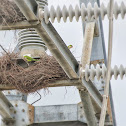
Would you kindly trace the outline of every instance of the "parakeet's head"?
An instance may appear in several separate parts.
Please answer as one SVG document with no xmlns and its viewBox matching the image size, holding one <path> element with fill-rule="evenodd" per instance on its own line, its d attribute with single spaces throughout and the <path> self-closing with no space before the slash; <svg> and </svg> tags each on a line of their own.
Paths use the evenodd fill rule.
<svg viewBox="0 0 126 126">
<path fill-rule="evenodd" d="M 68 48 L 69 49 L 73 48 L 73 46 L 71 45 L 69 45 Z"/>
</svg>

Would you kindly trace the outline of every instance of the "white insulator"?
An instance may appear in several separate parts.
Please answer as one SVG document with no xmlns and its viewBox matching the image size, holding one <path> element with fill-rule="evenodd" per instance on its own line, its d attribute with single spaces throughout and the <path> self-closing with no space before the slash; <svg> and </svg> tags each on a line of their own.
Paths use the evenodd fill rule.
<svg viewBox="0 0 126 126">
<path fill-rule="evenodd" d="M 89 69 L 89 65 L 86 65 L 85 72 L 85 77 L 86 81 L 89 81 L 89 77 L 90 73 Z"/>
<path fill-rule="evenodd" d="M 68 11 L 65 5 L 64 4 L 62 12 L 63 20 L 65 23 L 67 20 L 68 15 L 69 17 Z"/>
<path fill-rule="evenodd" d="M 43 41 L 34 29 L 30 28 L 32 29 L 26 29 L 20 30 L 18 34 L 19 36 L 18 43 L 17 47 L 18 47 L 20 51 L 20 55 L 22 56 L 28 54 L 29 54 L 33 57 L 38 57 L 42 55 L 44 52 L 45 54 L 46 48 L 47 50 L 45 43 Z M 48 14 L 46 14 L 44 13 L 44 9 L 45 5 L 49 4 L 48 3 L 48 0 L 36 0 L 36 1 L 38 5 L 39 10 L 38 10 L 40 14 L 39 16 L 40 16 L 42 20 L 44 16 L 44 15 L 46 16 L 47 16 L 47 21 L 49 20 L 50 14 L 48 17 L 47 15 L 50 13 L 48 11 Z M 48 10 L 48 7 L 45 8 Z M 47 12 L 46 10 L 45 12 Z"/>
<path fill-rule="evenodd" d="M 87 9 L 84 3 L 82 3 L 81 6 L 81 15 L 82 21 L 85 21 L 85 17 L 87 16 Z"/>
<path fill-rule="evenodd" d="M 76 5 L 75 10 L 75 17 L 76 21 L 78 21 L 80 16 L 81 16 L 81 12 L 79 7 L 80 6 Z"/>
<path fill-rule="evenodd" d="M 115 2 L 114 11 L 114 15 L 116 20 L 118 17 L 119 13 L 121 13 L 120 9 L 117 3 L 118 2 Z"/>
<path fill-rule="evenodd" d="M 45 21 L 48 25 L 49 19 L 50 17 L 51 19 L 49 11 L 47 4 L 44 9 L 44 15 Z"/>
<path fill-rule="evenodd" d="M 124 19 L 126 12 L 126 7 L 124 3 L 123 1 L 121 4 L 121 9 L 120 7 L 122 19 Z"/>
<path fill-rule="evenodd" d="M 100 67 L 100 65 L 98 63 L 96 66 L 96 76 L 99 81 L 100 79 L 100 78 L 102 74 Z"/>
<path fill-rule="evenodd" d="M 99 8 L 97 3 L 95 1 L 94 6 L 94 14 L 96 20 L 100 14 L 100 8 Z"/>
<path fill-rule="evenodd" d="M 91 20 L 93 15 L 94 15 L 94 13 L 91 3 L 88 3 L 87 10 L 88 21 L 89 20 Z"/>
<path fill-rule="evenodd" d="M 114 70 L 114 77 L 116 81 L 117 79 L 119 74 L 119 70 L 117 66 L 118 65 L 115 65 Z"/>
<path fill-rule="evenodd" d="M 106 75 L 107 70 L 105 64 L 102 64 L 102 76 L 105 81 Z"/>
<path fill-rule="evenodd" d="M 91 64 L 91 65 L 90 78 L 92 80 L 94 80 L 94 78 L 96 75 L 96 73 L 95 68 L 93 64 Z"/>
<path fill-rule="evenodd" d="M 100 10 L 101 14 L 102 20 L 104 20 L 104 18 L 107 13 L 107 9 L 104 5 L 102 2 Z M 99 15 L 98 14 L 98 16 L 99 16 Z"/>
<path fill-rule="evenodd" d="M 109 3 L 107 7 L 105 7 L 103 3 L 102 3 L 100 7 L 99 7 L 97 3 L 93 3 L 95 4 L 93 5 L 90 3 L 88 3 L 87 8 L 83 2 L 81 5 L 81 7 L 78 6 L 80 5 L 76 5 L 74 9 L 71 4 L 67 10 L 67 7 L 64 5 L 62 10 L 58 5 L 57 9 L 54 9 L 54 8 L 52 5 L 50 11 L 47 6 L 45 6 L 44 11 L 45 12 L 41 11 L 38 12 L 43 13 L 45 14 L 43 14 L 39 14 L 41 19 L 42 17 L 43 19 L 43 15 L 44 15 L 45 21 L 47 23 L 48 23 L 50 18 L 53 23 L 55 19 L 56 17 L 59 23 L 62 17 L 63 19 L 63 21 L 66 22 L 68 17 L 69 17 L 70 23 L 71 21 L 72 23 L 74 16 L 77 22 L 81 16 L 82 21 L 89 20 L 89 21 L 91 20 L 98 19 L 99 15 L 104 21 L 104 17 L 107 15 L 109 19 L 110 8 L 110 4 Z M 114 6 L 113 15 L 115 18 L 116 19 L 117 19 L 119 14 L 121 14 L 121 17 L 124 18 L 126 13 L 126 7 L 124 3 L 122 2 L 120 6 L 115 2 Z"/>
<path fill-rule="evenodd" d="M 95 68 L 93 64 L 91 66 L 87 65 L 86 64 L 85 70 L 83 70 L 81 71 L 85 74 L 82 74 L 85 76 L 85 80 L 87 81 L 92 80 L 93 81 L 95 77 L 99 80 L 102 78 L 105 80 L 106 78 L 107 69 L 104 63 L 100 68 L 100 66 L 98 63 Z M 117 80 L 117 79 L 120 74 L 120 78 L 123 79 L 124 74 L 126 77 L 126 68 L 123 67 L 123 65 L 120 65 L 119 69 L 115 64 L 115 66 L 112 70 L 111 68 L 110 75 L 110 79 L 111 79 L 113 75 L 116 80 Z"/>
<path fill-rule="evenodd" d="M 120 70 L 120 77 L 122 80 L 125 73 L 125 70 L 123 66 L 124 65 L 120 65 L 119 72 Z"/>
<path fill-rule="evenodd" d="M 110 2 L 107 7 L 107 16 L 109 20 L 110 10 Z"/>
<path fill-rule="evenodd" d="M 74 12 L 73 8 L 71 4 L 69 7 L 69 19 L 71 23 L 73 20 L 74 15 L 75 17 L 75 10 Z"/>
<path fill-rule="evenodd" d="M 59 22 L 60 22 L 62 15 L 60 5 L 59 7 L 58 5 L 56 15 L 58 23 Z"/>
<path fill-rule="evenodd" d="M 50 17 L 53 24 L 56 16 L 56 12 L 53 6 L 52 5 L 50 11 L 53 13 L 50 13 Z"/>
</svg>

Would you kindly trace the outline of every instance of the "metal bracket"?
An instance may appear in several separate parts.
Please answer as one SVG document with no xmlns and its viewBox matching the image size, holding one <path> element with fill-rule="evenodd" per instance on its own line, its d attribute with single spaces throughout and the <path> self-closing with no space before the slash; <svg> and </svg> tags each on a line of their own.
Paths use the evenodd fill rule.
<svg viewBox="0 0 126 126">
<path fill-rule="evenodd" d="M 11 111 L 11 115 L 14 117 L 12 118 L 16 121 L 11 122 L 13 121 L 10 122 L 7 120 L 8 121 L 4 120 L 3 119 L 3 123 L 2 126 L 26 126 L 34 123 L 34 107 L 31 105 L 22 101 L 11 101 L 11 102 L 14 107 L 14 111 Z"/>
</svg>

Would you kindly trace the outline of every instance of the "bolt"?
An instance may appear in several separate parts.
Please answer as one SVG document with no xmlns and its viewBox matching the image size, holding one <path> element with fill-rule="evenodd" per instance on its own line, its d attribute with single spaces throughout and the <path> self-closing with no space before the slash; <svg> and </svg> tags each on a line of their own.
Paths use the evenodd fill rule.
<svg viewBox="0 0 126 126">
<path fill-rule="evenodd" d="M 7 122 L 4 124 L 9 125 L 9 123 Z"/>
<path fill-rule="evenodd" d="M 14 111 L 14 114 L 16 114 L 16 111 Z"/>
<path fill-rule="evenodd" d="M 24 108 L 23 110 L 22 108 L 22 112 L 25 112 Z"/>
<path fill-rule="evenodd" d="M 22 119 L 23 122 L 26 120 Z"/>
<path fill-rule="evenodd" d="M 81 106 L 80 108 L 82 109 L 84 107 Z"/>
<path fill-rule="evenodd" d="M 104 86 L 101 87 L 104 89 Z"/>
<path fill-rule="evenodd" d="M 13 110 L 15 109 L 12 107 L 10 107 L 11 112 Z"/>
<path fill-rule="evenodd" d="M 31 109 L 29 109 L 29 112 L 31 112 Z"/>
<path fill-rule="evenodd" d="M 101 83 L 103 84 L 104 82 L 102 79 Z"/>
<path fill-rule="evenodd" d="M 80 118 L 83 118 L 83 115 L 80 115 Z"/>
</svg>

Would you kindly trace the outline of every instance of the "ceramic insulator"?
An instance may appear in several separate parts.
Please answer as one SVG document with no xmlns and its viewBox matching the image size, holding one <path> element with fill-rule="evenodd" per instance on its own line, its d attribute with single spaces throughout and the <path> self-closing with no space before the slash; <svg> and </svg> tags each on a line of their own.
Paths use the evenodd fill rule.
<svg viewBox="0 0 126 126">
<path fill-rule="evenodd" d="M 107 7 L 102 3 L 100 7 L 99 7 L 97 3 L 96 4 L 95 2 L 93 7 L 91 3 L 88 3 L 87 8 L 86 5 L 84 3 L 80 5 L 82 6 L 80 8 L 79 5 L 76 5 L 74 9 L 71 4 L 68 9 L 65 5 L 64 5 L 62 9 L 61 9 L 59 5 L 55 10 L 54 6 L 51 6 L 50 11 L 48 7 L 49 6 L 45 6 L 44 11 L 42 10 L 39 11 L 40 17 L 42 19 L 44 18 L 46 23 L 48 23 L 50 19 L 53 24 L 54 21 L 56 17 L 58 22 L 60 22 L 61 18 L 63 18 L 63 21 L 66 22 L 68 17 L 71 23 L 72 22 L 74 17 L 75 17 L 76 21 L 78 21 L 81 16 L 83 22 L 84 21 L 89 20 L 94 20 L 98 19 L 99 16 L 103 17 L 102 18 L 103 21 L 105 19 L 103 18 L 107 15 L 109 19 L 109 12 L 110 14 L 109 7 L 109 3 Z M 115 2 L 114 6 L 113 15 L 115 18 L 116 19 L 117 19 L 119 14 L 121 14 L 121 17 L 124 19 L 126 12 L 126 7 L 123 1 L 120 6 Z"/>
<path fill-rule="evenodd" d="M 85 77 L 86 81 L 92 80 L 93 81 L 95 77 L 99 80 L 100 80 L 101 76 L 104 80 L 106 77 L 107 69 L 104 63 L 101 67 L 98 63 L 96 66 L 96 67 L 93 65 L 90 66 L 88 65 L 87 64 L 85 70 L 82 70 L 82 72 Z M 126 68 L 123 67 L 123 65 L 120 65 L 120 67 L 117 67 L 116 64 L 112 70 L 111 68 L 111 73 L 110 77 L 111 75 L 111 79 L 113 75 L 116 81 L 118 77 L 120 74 L 120 78 L 123 79 L 124 75 L 126 76 Z"/>
</svg>

